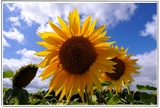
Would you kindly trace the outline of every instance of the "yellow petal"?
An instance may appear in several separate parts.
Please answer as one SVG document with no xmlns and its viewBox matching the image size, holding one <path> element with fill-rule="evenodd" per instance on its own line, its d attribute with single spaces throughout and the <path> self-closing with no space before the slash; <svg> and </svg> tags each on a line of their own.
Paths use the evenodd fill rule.
<svg viewBox="0 0 160 108">
<path fill-rule="evenodd" d="M 65 85 L 61 86 L 61 88 L 57 90 L 56 89 L 55 96 L 56 96 L 61 92 L 64 87 L 64 86 Z"/>
<path fill-rule="evenodd" d="M 128 48 L 123 52 L 127 53 L 129 48 Z"/>
<path fill-rule="evenodd" d="M 68 103 L 70 99 L 77 90 L 79 86 L 79 79 L 78 75 L 75 75 L 73 79 L 74 83 L 72 83 L 72 88 L 67 99 L 67 103 Z"/>
<path fill-rule="evenodd" d="M 73 36 L 74 36 L 74 29 L 73 31 L 74 27 L 74 18 L 75 20 L 74 13 L 76 12 L 72 11 L 74 12 L 70 12 L 69 15 L 69 21 L 68 25 L 69 23 L 69 28 Z"/>
<path fill-rule="evenodd" d="M 93 46 L 97 48 L 100 47 L 104 47 L 102 48 L 106 47 L 109 47 L 110 45 L 116 43 L 114 42 L 106 42 Z"/>
<path fill-rule="evenodd" d="M 123 51 L 124 51 L 124 47 L 122 46 L 120 50 Z"/>
<path fill-rule="evenodd" d="M 87 33 L 89 29 L 91 20 L 93 18 L 90 16 L 88 16 L 86 20 L 84 22 L 82 26 L 82 34 L 85 38 L 86 37 L 89 35 Z"/>
<path fill-rule="evenodd" d="M 72 29 L 72 32 L 73 36 L 78 36 L 78 32 L 77 27 L 76 17 L 74 17 L 72 27 L 71 25 Z"/>
<path fill-rule="evenodd" d="M 109 60 L 101 59 L 97 59 L 96 62 L 103 65 L 116 65 L 117 63 Z"/>
<path fill-rule="evenodd" d="M 55 81 L 54 79 L 52 86 L 51 84 L 51 88 L 54 88 L 55 90 L 55 91 L 59 89 L 60 89 L 61 85 L 62 87 L 66 81 L 68 77 L 67 73 L 65 72 L 64 71 L 63 69 L 61 72 L 60 70 L 55 78 Z M 53 75 L 53 77 L 54 77 L 54 76 Z"/>
<path fill-rule="evenodd" d="M 95 75 L 90 72 L 89 72 L 91 79 L 96 86 L 101 90 L 102 90 L 102 88 L 101 84 L 99 80 Z"/>
<path fill-rule="evenodd" d="M 95 66 L 100 70 L 103 72 L 115 73 L 112 69 L 106 68 L 107 67 L 103 65 L 96 62 L 93 64 L 97 64 Z M 113 68 L 114 68 L 114 67 L 113 66 Z M 111 72 L 111 70 L 112 70 L 112 71 Z"/>
<path fill-rule="evenodd" d="M 63 69 L 62 68 L 58 68 L 54 71 L 54 75 L 50 82 L 49 87 L 50 88 L 54 89 L 53 88 L 53 85 L 56 78 L 59 74 L 59 72 L 63 71 Z"/>
<path fill-rule="evenodd" d="M 133 74 L 140 74 L 140 72 L 136 71 L 134 71 Z"/>
<path fill-rule="evenodd" d="M 59 65 L 59 62 L 56 62 L 52 64 L 47 66 L 45 69 L 39 77 L 43 77 L 42 81 L 46 76 L 50 76 L 52 72 L 53 75 L 54 72 L 53 71 L 57 69 Z"/>
<path fill-rule="evenodd" d="M 65 94 L 65 89 L 64 87 L 61 93 L 61 97 L 60 95 L 59 101 L 64 97 L 66 93 Z"/>
<path fill-rule="evenodd" d="M 68 74 L 68 79 L 66 83 L 65 90 L 66 96 L 68 97 L 70 90 L 74 81 L 73 82 L 74 75 L 70 74 L 69 76 Z"/>
<path fill-rule="evenodd" d="M 51 38 L 59 42 L 60 43 L 62 43 L 66 40 L 64 39 L 57 34 L 58 33 L 52 32 L 46 32 L 45 30 L 44 35 L 48 36 L 45 38 Z"/>
<path fill-rule="evenodd" d="M 62 27 L 63 31 L 64 29 L 70 39 L 71 35 L 72 36 L 69 29 L 67 25 L 64 21 L 65 20 L 62 20 L 58 15 L 58 18 L 59 22 Z"/>
<path fill-rule="evenodd" d="M 106 39 L 106 40 L 110 38 L 110 36 L 105 36 L 107 32 L 108 31 L 104 31 L 103 33 L 97 36 L 97 38 L 93 39 L 92 38 L 92 42 L 94 42 L 102 39 Z"/>
<path fill-rule="evenodd" d="M 106 25 L 103 25 L 99 27 L 94 30 L 89 36 L 89 40 L 91 41 L 97 38 L 104 29 Z"/>
<path fill-rule="evenodd" d="M 80 90 L 79 95 L 81 96 L 82 102 L 86 102 L 84 100 L 84 91 L 86 83 L 85 74 L 82 74 L 80 77 L 81 81 L 80 82 Z"/>
<path fill-rule="evenodd" d="M 34 55 L 41 56 L 46 56 L 52 52 L 49 50 L 44 50 L 39 52 L 34 53 Z"/>
<path fill-rule="evenodd" d="M 91 72 L 96 76 L 99 78 L 101 77 L 99 70 L 99 68 L 98 70 L 95 66 L 95 64 L 94 64 L 90 67 L 89 72 Z"/>
<path fill-rule="evenodd" d="M 91 87 L 92 83 L 92 82 L 88 71 L 85 73 L 86 77 L 86 83 L 87 87 L 87 91 L 88 93 Z"/>
<path fill-rule="evenodd" d="M 123 60 L 127 60 L 134 54 L 130 54 L 125 56 L 124 55 Z"/>
<path fill-rule="evenodd" d="M 66 40 L 68 39 L 67 34 L 65 33 L 58 27 L 54 24 L 53 25 L 52 21 L 49 20 L 49 24 L 54 30 L 57 34 Z"/>
<path fill-rule="evenodd" d="M 58 50 L 60 46 L 54 46 L 49 44 L 45 42 L 36 42 L 37 44 L 49 49 L 53 49 L 58 48 Z"/>
<path fill-rule="evenodd" d="M 118 46 L 116 44 L 115 49 L 119 50 L 118 49 Z"/>
<path fill-rule="evenodd" d="M 54 63 L 52 62 L 58 60 L 58 52 L 51 52 L 51 53 L 47 55 L 43 61 L 38 64 L 37 65 L 37 66 L 42 68 L 52 63 Z"/>
<path fill-rule="evenodd" d="M 94 30 L 97 20 L 97 17 L 91 25 L 90 30 L 89 28 L 89 33 L 88 34 L 92 33 Z"/>
<path fill-rule="evenodd" d="M 75 12 L 76 22 L 77 26 L 76 24 L 77 31 L 77 35 L 80 36 L 80 17 L 77 9 L 75 7 Z"/>
</svg>

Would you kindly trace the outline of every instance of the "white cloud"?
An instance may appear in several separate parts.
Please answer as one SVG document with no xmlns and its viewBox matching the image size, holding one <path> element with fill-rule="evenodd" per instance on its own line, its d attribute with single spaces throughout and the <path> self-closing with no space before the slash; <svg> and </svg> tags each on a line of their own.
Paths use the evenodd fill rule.
<svg viewBox="0 0 160 108">
<path fill-rule="evenodd" d="M 42 88 L 44 90 L 48 90 L 49 82 L 50 84 L 50 79 L 47 79 L 42 81 L 40 77 L 39 79 L 39 75 L 40 75 L 42 71 L 38 71 L 35 77 L 31 82 L 26 88 L 28 91 L 32 92 L 36 92 L 40 89 Z M 37 83 L 38 81 L 38 85 Z"/>
<path fill-rule="evenodd" d="M 8 21 L 13 22 L 12 26 L 21 26 L 20 22 L 19 21 L 19 17 L 18 16 L 16 17 L 10 17 L 6 20 L 10 20 Z"/>
<path fill-rule="evenodd" d="M 154 50 L 150 52 L 147 52 L 143 54 L 139 54 L 135 56 L 131 57 L 135 59 L 140 59 L 137 62 L 138 66 L 139 65 L 143 67 L 139 70 L 140 74 L 136 75 L 133 75 L 133 76 L 135 80 L 134 84 L 133 82 L 132 84 L 132 88 L 135 88 L 136 86 L 136 84 L 145 85 L 149 85 L 157 87 L 157 77 L 158 79 L 157 74 L 158 74 L 157 71 L 157 49 Z"/>
<path fill-rule="evenodd" d="M 4 31 L 4 29 L 2 33 L 4 34 L 2 35 L 10 39 L 15 40 L 22 44 L 24 44 L 25 38 L 23 34 L 19 32 L 16 28 L 13 28 L 8 31 Z"/>
<path fill-rule="evenodd" d="M 157 33 L 156 35 L 157 29 L 157 15 L 153 15 L 152 17 L 152 21 L 150 22 L 149 20 L 145 25 L 145 29 L 140 32 L 140 35 L 143 36 L 152 36 L 152 38 L 157 39 L 157 35 L 156 37 Z"/>
<path fill-rule="evenodd" d="M 12 69 L 15 70 L 19 69 L 21 66 L 26 65 L 30 63 L 37 63 L 41 61 L 42 59 L 42 57 L 39 57 L 33 54 L 36 52 L 32 50 L 28 50 L 25 48 L 21 50 L 18 50 L 16 53 L 19 55 L 21 55 L 21 58 L 20 59 L 12 58 L 9 59 L 3 58 L 3 66 L 6 65 Z"/>
<path fill-rule="evenodd" d="M 11 88 L 12 86 L 12 82 L 10 78 L 3 78 L 3 84 L 6 88 L 7 87 Z"/>
<path fill-rule="evenodd" d="M 66 22 L 70 11 L 73 11 L 73 8 L 76 6 L 79 12 L 83 17 L 82 18 L 82 22 L 89 14 L 93 16 L 93 18 L 98 18 L 97 26 L 105 23 L 107 23 L 108 28 L 109 27 L 113 27 L 118 23 L 122 21 L 127 21 L 133 16 L 135 11 L 137 7 L 135 4 L 129 3 L 117 3 L 119 4 L 113 3 L 48 3 L 16 3 L 12 5 L 7 5 L 10 10 L 17 9 L 15 10 L 19 9 L 20 11 L 20 18 L 27 22 L 28 25 L 31 26 L 33 22 L 37 23 L 41 25 L 41 27 L 45 26 L 49 19 L 53 19 L 51 20 L 56 23 L 58 22 L 57 17 L 57 16 L 61 16 Z"/>
<path fill-rule="evenodd" d="M 39 27 L 38 27 L 37 31 L 40 32 L 48 31 L 49 32 L 53 32 L 54 31 L 47 22 L 46 24 L 39 25 L 41 26 Z"/>
<path fill-rule="evenodd" d="M 10 47 L 10 45 L 2 35 L 2 40 L 3 46 Z"/>
<path fill-rule="evenodd" d="M 24 49 L 16 51 L 17 54 L 22 56 L 21 57 L 20 59 L 13 58 L 7 59 L 8 58 L 3 58 L 3 71 L 11 70 L 15 72 L 15 70 L 17 70 L 22 66 L 32 63 L 40 63 L 38 62 L 42 61 L 43 57 L 39 57 L 33 54 L 36 52 L 32 50 L 27 50 L 25 47 Z M 40 88 L 47 89 L 49 83 L 49 79 L 42 81 L 41 80 L 38 76 L 39 76 L 43 69 L 41 69 L 39 68 L 36 76 L 26 88 L 28 90 L 30 91 L 28 92 L 34 92 L 40 89 Z M 3 85 L 7 87 L 11 87 L 12 85 L 12 81 L 11 83 L 10 79 L 6 78 L 4 79 L 3 80 Z"/>
<path fill-rule="evenodd" d="M 31 50 L 27 50 L 25 47 L 24 49 L 16 51 L 16 53 L 21 55 L 22 56 L 21 60 L 23 60 L 34 63 L 38 62 L 43 59 L 39 57 L 38 58 L 35 54 L 34 56 L 35 51 Z"/>
<path fill-rule="evenodd" d="M 6 4 L 6 5 L 10 11 L 14 11 L 15 9 L 14 3 L 13 5 L 11 4 Z M 11 7 L 11 5 L 12 5 L 12 6 Z"/>
</svg>

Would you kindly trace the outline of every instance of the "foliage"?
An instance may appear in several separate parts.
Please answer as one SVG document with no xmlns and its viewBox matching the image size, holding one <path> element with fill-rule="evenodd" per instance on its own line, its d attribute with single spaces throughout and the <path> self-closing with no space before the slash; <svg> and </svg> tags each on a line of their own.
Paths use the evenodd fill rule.
<svg viewBox="0 0 160 108">
<path fill-rule="evenodd" d="M 157 88 L 152 86 L 146 85 L 137 85 L 137 90 L 129 92 L 127 89 L 123 89 L 122 93 L 119 93 L 117 96 L 116 93 L 113 89 L 111 93 L 109 90 L 107 90 L 99 91 L 95 85 L 94 88 L 94 94 L 89 96 L 91 100 L 90 105 L 157 105 Z M 41 89 L 38 91 L 34 93 L 29 93 L 23 88 L 13 87 L 11 88 L 3 87 L 3 104 L 6 105 L 85 105 L 87 104 L 83 103 L 78 93 L 78 92 L 73 95 L 69 103 L 66 103 L 66 99 L 65 97 L 60 101 L 58 100 L 60 96 L 60 94 L 57 96 L 55 96 L 55 92 L 52 91 L 49 95 L 46 96 L 46 95 L 48 91 L 44 91 Z M 12 78 L 14 75 L 15 74 L 11 71 L 7 71 L 3 73 L 3 78 Z M 106 86 L 114 84 L 117 84 L 114 82 L 101 82 L 102 86 Z M 145 91 L 153 91 L 153 93 L 147 92 Z M 85 92 L 84 95 L 85 97 Z"/>
<path fill-rule="evenodd" d="M 12 78 L 14 76 L 14 72 L 9 70 L 10 71 L 7 71 L 3 72 L 3 78 Z"/>
</svg>

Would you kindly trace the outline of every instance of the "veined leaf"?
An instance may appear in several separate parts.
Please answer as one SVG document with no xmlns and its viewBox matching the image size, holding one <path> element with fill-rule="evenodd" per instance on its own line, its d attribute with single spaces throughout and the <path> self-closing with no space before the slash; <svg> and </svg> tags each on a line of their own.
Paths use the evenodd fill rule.
<svg viewBox="0 0 160 108">
<path fill-rule="evenodd" d="M 10 88 L 8 91 L 6 91 L 4 95 L 5 95 L 3 99 L 3 101 L 5 101 L 9 99 L 10 97 L 11 99 L 13 89 Z"/>
<path fill-rule="evenodd" d="M 128 101 L 133 102 L 134 100 L 133 96 L 129 95 L 126 96 L 126 97 Z"/>
<path fill-rule="evenodd" d="M 3 78 L 12 78 L 14 76 L 14 72 L 9 70 L 10 71 L 7 71 L 3 72 Z"/>
<path fill-rule="evenodd" d="M 137 85 L 137 89 L 140 90 L 155 90 L 153 91 L 157 90 L 157 88 L 152 86 L 146 85 L 147 86 L 141 85 Z"/>
<path fill-rule="evenodd" d="M 117 82 L 111 82 L 103 81 L 105 82 L 101 82 L 102 87 L 103 86 L 107 86 L 117 84 Z"/>
<path fill-rule="evenodd" d="M 140 101 L 144 103 L 149 105 L 150 104 L 155 104 L 155 98 L 150 95 L 150 94 L 143 92 L 140 94 Z"/>
<path fill-rule="evenodd" d="M 116 95 L 110 99 L 107 104 L 108 105 L 117 105 L 118 102 L 121 101 L 121 97 L 118 95 Z"/>
<path fill-rule="evenodd" d="M 22 105 L 28 104 L 27 103 L 29 100 L 29 93 L 25 90 L 21 88 L 14 88 L 13 91 L 12 96 L 18 97 L 16 98 L 19 100 L 19 104 Z"/>
</svg>

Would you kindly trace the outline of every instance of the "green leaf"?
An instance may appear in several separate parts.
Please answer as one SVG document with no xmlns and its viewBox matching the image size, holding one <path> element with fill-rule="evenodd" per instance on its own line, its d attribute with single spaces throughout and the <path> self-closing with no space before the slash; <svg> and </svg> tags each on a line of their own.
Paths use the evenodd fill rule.
<svg viewBox="0 0 160 108">
<path fill-rule="evenodd" d="M 8 91 L 6 91 L 4 95 L 5 95 L 3 99 L 3 101 L 5 101 L 9 99 L 10 97 L 11 99 L 13 89 L 10 88 Z"/>
<path fill-rule="evenodd" d="M 127 103 L 127 101 L 125 99 L 121 98 L 121 101 L 125 103 Z"/>
<path fill-rule="evenodd" d="M 140 93 L 140 101 L 146 104 L 156 103 L 155 102 L 155 98 L 150 95 L 150 94 L 143 92 L 144 93 Z"/>
<path fill-rule="evenodd" d="M 9 88 L 5 87 L 3 87 L 3 92 L 5 92 L 9 90 Z"/>
<path fill-rule="evenodd" d="M 136 66 L 136 68 L 140 69 L 144 66 Z"/>
<path fill-rule="evenodd" d="M 28 104 L 27 103 L 29 100 L 29 93 L 25 90 L 21 88 L 14 88 L 13 91 L 12 97 L 13 96 L 17 97 L 18 101 L 19 99 L 19 104 L 22 105 Z"/>
<path fill-rule="evenodd" d="M 34 100 L 32 100 L 34 101 L 30 103 L 33 105 L 36 105 L 39 101 L 40 103 L 40 99 L 36 99 Z"/>
<path fill-rule="evenodd" d="M 151 95 L 147 93 L 143 92 L 141 93 L 140 94 L 140 98 L 141 100 L 150 99 L 151 97 Z"/>
<path fill-rule="evenodd" d="M 92 95 L 92 102 L 96 103 L 97 98 L 96 95 Z"/>
<path fill-rule="evenodd" d="M 117 82 L 111 82 L 103 81 L 105 82 L 101 82 L 102 87 L 103 86 L 107 86 L 117 84 Z"/>
<path fill-rule="evenodd" d="M 108 105 L 117 105 L 117 104 L 120 100 L 121 99 L 119 95 L 116 95 L 110 99 L 107 104 Z"/>
<path fill-rule="evenodd" d="M 78 103 L 79 98 L 75 98 L 72 103 L 74 105 L 78 104 L 79 102 Z"/>
<path fill-rule="evenodd" d="M 3 72 L 3 78 L 12 78 L 14 76 L 14 72 L 9 70 L 10 71 L 7 71 Z"/>
<path fill-rule="evenodd" d="M 137 85 L 137 89 L 140 90 L 157 90 L 157 88 L 152 86 L 146 85 L 147 86 L 141 85 Z"/>
<path fill-rule="evenodd" d="M 129 102 L 133 102 L 134 100 L 133 96 L 129 95 L 126 96 L 126 97 Z"/>
</svg>

